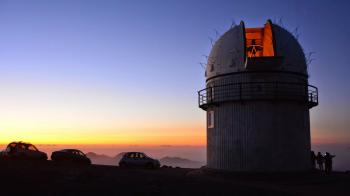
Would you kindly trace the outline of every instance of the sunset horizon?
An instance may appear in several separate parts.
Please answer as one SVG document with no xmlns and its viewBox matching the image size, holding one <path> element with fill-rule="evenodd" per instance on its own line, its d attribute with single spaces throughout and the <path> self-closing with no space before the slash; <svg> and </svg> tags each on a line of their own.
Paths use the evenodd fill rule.
<svg viewBox="0 0 350 196">
<path fill-rule="evenodd" d="M 348 81 L 349 70 L 345 56 L 341 53 L 346 50 L 346 31 L 334 31 L 323 24 L 330 24 L 336 29 L 344 28 L 340 22 L 344 17 L 344 7 L 327 2 L 321 3 L 314 1 L 303 3 L 296 1 L 289 4 L 270 2 L 262 4 L 260 9 L 255 3 L 222 1 L 222 5 L 212 2 L 199 1 L 175 3 L 175 2 L 139 3 L 107 1 L 103 3 L 78 1 L 74 2 L 65 1 L 47 2 L 38 0 L 30 2 L 20 1 L 0 1 L 0 23 L 2 27 L 0 35 L 1 100 L 0 105 L 0 143 L 3 147 L 14 141 L 21 141 L 39 145 L 142 146 L 193 146 L 205 148 L 207 144 L 206 121 L 206 113 L 199 108 L 198 91 L 206 87 L 205 69 L 211 49 L 219 37 L 243 20 L 247 29 L 263 27 L 267 20 L 286 29 L 296 37 L 309 61 L 307 76 L 309 83 L 319 88 L 319 105 L 310 110 L 311 147 L 322 145 L 340 145 L 345 153 L 350 144 L 348 99 L 350 91 L 344 86 Z M 335 13 L 326 17 L 322 14 L 331 10 Z M 323 23 L 319 25 L 319 19 L 316 15 L 322 17 Z"/>
<path fill-rule="evenodd" d="M 350 195 L 350 87 L 350 68 L 347 56 L 350 28 L 348 20 L 350 1 L 342 0 L 329 1 L 309 0 L 268 1 L 250 0 L 193 0 L 189 1 L 137 0 L 0 0 L 0 196 L 31 195 L 149 195 L 155 196 L 246 195 Z"/>
</svg>

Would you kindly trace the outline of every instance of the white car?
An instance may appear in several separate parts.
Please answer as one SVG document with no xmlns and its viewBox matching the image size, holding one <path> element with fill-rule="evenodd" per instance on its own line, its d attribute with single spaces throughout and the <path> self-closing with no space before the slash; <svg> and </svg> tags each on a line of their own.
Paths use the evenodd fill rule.
<svg viewBox="0 0 350 196">
<path fill-rule="evenodd" d="M 160 163 L 159 161 L 148 156 L 144 153 L 140 152 L 128 152 L 124 154 L 122 158 L 119 162 L 119 166 L 122 167 L 139 167 L 154 168 L 158 168 L 160 167 Z"/>
</svg>

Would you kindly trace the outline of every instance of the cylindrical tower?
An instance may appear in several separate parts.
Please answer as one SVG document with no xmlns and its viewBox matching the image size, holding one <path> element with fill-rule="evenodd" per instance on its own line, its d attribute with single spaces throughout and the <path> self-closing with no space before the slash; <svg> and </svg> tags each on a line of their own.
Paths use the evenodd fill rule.
<svg viewBox="0 0 350 196">
<path fill-rule="evenodd" d="M 308 84 L 307 66 L 304 53 L 296 38 L 288 31 L 268 20 L 264 27 L 258 28 L 245 28 L 243 21 L 225 33 L 215 43 L 209 56 L 206 71 L 206 88 L 198 92 L 199 96 L 199 107 L 207 111 L 207 166 L 210 168 L 237 171 L 302 171 L 310 169 L 311 165 L 310 156 L 310 124 L 309 109 L 319 104 L 317 88 Z"/>
</svg>

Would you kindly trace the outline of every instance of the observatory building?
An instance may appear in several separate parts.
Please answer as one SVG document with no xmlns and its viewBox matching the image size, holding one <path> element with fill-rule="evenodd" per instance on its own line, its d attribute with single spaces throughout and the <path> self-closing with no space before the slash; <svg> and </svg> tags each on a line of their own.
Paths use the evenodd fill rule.
<svg viewBox="0 0 350 196">
<path fill-rule="evenodd" d="M 245 28 L 244 21 L 235 26 L 222 35 L 215 43 L 208 58 L 206 69 L 206 88 L 198 92 L 199 97 L 199 107 L 206 111 L 207 115 L 207 166 L 210 168 L 237 171 L 304 171 L 311 168 L 310 153 L 310 124 L 309 109 L 318 105 L 318 92 L 317 88 L 308 84 L 308 76 L 306 59 L 302 48 L 295 37 L 289 31 L 269 21 L 262 27 L 256 28 Z"/>
</svg>

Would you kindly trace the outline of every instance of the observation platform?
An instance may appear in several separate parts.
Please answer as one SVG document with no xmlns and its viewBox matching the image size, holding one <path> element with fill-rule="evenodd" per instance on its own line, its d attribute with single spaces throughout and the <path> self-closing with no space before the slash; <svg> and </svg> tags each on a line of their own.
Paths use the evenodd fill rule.
<svg viewBox="0 0 350 196">
<path fill-rule="evenodd" d="M 226 102 L 239 101 L 243 102 L 246 101 L 259 101 L 263 100 L 268 101 L 296 101 L 308 104 L 308 108 L 314 107 L 318 105 L 318 91 L 317 87 L 311 85 L 299 83 L 273 82 L 244 82 L 242 83 L 234 83 L 217 86 L 208 87 L 199 91 L 198 92 L 198 101 L 199 107 L 205 110 L 209 107 L 215 105 Z"/>
</svg>

